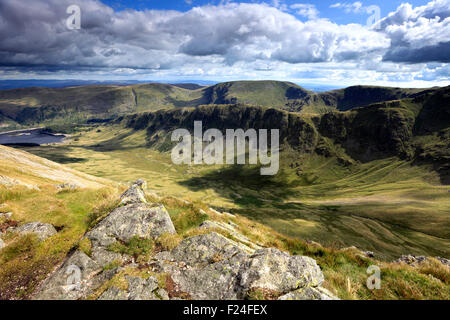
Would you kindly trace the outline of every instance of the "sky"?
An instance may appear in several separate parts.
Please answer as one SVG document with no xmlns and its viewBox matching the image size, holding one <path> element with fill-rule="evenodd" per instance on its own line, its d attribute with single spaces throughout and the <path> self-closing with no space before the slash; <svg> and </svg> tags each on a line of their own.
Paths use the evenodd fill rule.
<svg viewBox="0 0 450 320">
<path fill-rule="evenodd" d="M 292 81 L 299 84 L 333 86 L 339 87 L 362 84 L 408 87 L 425 87 L 450 85 L 450 0 L 362 1 L 328 0 L 313 1 L 277 0 L 260 1 L 176 0 L 161 1 L 153 0 L 0 0 L 0 79 L 65 79 L 94 80 L 185 81 L 191 79 L 216 82 L 236 80 L 275 80 Z M 68 10 L 73 4 L 80 9 L 79 17 L 76 11 Z"/>
</svg>

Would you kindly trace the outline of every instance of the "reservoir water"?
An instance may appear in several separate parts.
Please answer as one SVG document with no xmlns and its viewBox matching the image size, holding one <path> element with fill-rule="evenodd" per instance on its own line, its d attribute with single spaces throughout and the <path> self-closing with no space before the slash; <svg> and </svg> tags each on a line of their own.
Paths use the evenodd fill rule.
<svg viewBox="0 0 450 320">
<path fill-rule="evenodd" d="M 57 143 L 61 143 L 66 136 L 62 134 L 54 134 L 49 132 L 43 128 L 35 128 L 37 129 L 32 129 L 13 131 L 2 133 L 0 133 L 0 145 L 12 145 L 35 146 L 44 144 Z"/>
</svg>

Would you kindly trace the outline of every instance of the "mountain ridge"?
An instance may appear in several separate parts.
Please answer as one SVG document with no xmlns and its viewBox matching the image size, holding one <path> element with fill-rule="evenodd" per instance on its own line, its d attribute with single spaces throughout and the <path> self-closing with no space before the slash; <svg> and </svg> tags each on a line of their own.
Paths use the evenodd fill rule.
<svg viewBox="0 0 450 320">
<path fill-rule="evenodd" d="M 322 114 L 334 110 L 344 111 L 382 101 L 412 98 L 438 90 L 437 88 L 423 89 L 410 89 L 364 86 L 356 86 L 327 92 L 315 93 L 290 82 L 274 81 L 238 81 L 226 82 L 199 88 L 184 85 L 155 83 L 127 85 L 104 85 L 78 86 L 62 88 L 50 88 L 38 87 L 4 90 L 0 90 L 0 120 L 11 127 L 11 123 L 21 126 L 35 125 L 41 123 L 51 124 L 58 123 L 82 123 L 94 119 L 104 119 L 131 113 L 196 106 L 210 104 L 227 104 L 240 103 L 265 106 L 270 106 L 293 112 Z"/>
</svg>

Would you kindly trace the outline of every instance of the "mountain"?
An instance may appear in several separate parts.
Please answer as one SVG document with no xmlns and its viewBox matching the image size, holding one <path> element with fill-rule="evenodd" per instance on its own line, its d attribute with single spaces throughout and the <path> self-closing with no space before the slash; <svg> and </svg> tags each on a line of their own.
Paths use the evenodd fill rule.
<svg viewBox="0 0 450 320">
<path fill-rule="evenodd" d="M 236 81 L 217 84 L 205 87 L 189 84 L 177 84 L 173 85 L 156 83 L 121 86 L 115 85 L 99 85 L 58 88 L 49 88 L 35 87 L 0 91 L 0 120 L 4 127 L 7 119 L 9 130 L 13 124 L 17 126 L 60 123 L 65 124 L 82 123 L 95 119 L 108 119 L 120 115 L 147 111 L 213 104 L 228 104 L 239 103 L 273 107 L 293 112 L 320 114 L 335 110 L 348 110 L 358 107 L 384 101 L 412 98 L 431 92 L 437 89 L 407 89 L 359 86 L 322 93 L 315 93 L 290 82 L 268 81 Z"/>
</svg>

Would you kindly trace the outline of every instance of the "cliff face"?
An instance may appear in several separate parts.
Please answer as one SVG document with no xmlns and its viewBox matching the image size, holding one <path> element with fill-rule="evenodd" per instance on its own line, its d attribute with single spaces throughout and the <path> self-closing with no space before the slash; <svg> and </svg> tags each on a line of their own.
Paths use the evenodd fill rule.
<svg viewBox="0 0 450 320">
<path fill-rule="evenodd" d="M 310 153 L 315 151 L 321 139 L 325 137 L 331 139 L 333 143 L 342 146 L 352 159 L 364 162 L 387 157 L 396 156 L 403 159 L 416 159 L 420 153 L 421 159 L 425 159 L 424 150 L 431 150 L 436 143 L 448 143 L 448 139 L 445 133 L 450 123 L 450 115 L 449 88 L 445 88 L 433 93 L 419 96 L 415 98 L 379 103 L 345 112 L 329 112 L 325 114 L 311 117 L 275 109 L 266 108 L 237 104 L 232 105 L 208 106 L 139 114 L 123 117 L 118 120 L 128 127 L 137 130 L 147 129 L 149 145 L 155 145 L 163 139 L 167 139 L 167 134 L 178 128 L 185 128 L 192 131 L 194 121 L 202 121 L 204 130 L 211 128 L 216 128 L 223 131 L 227 128 L 280 129 L 280 144 L 287 144 L 301 153 Z M 416 143 L 418 136 L 437 135 L 442 138 L 426 146 Z M 445 155 L 441 155 L 436 161 L 441 161 Z M 444 154 L 448 154 L 448 148 L 443 150 Z"/>
</svg>

